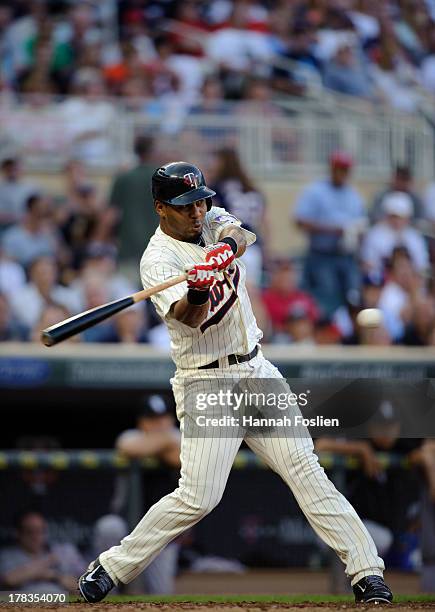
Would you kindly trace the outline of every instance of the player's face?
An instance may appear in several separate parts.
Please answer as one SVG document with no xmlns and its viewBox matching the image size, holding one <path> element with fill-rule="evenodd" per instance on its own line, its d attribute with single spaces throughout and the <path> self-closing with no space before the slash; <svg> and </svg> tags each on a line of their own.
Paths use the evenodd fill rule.
<svg viewBox="0 0 435 612">
<path fill-rule="evenodd" d="M 344 185 L 347 181 L 349 177 L 350 173 L 350 169 L 348 167 L 340 166 L 331 166 L 331 178 L 332 182 L 336 187 L 340 187 Z"/>
<path fill-rule="evenodd" d="M 198 239 L 202 232 L 207 207 L 205 198 L 184 206 L 174 206 L 158 202 L 156 208 L 161 220 L 160 224 L 163 231 L 175 239 L 188 242 L 194 242 Z"/>
<path fill-rule="evenodd" d="M 47 535 L 47 527 L 43 517 L 35 513 L 31 513 L 25 517 L 19 530 L 19 541 L 23 548 L 28 551 L 34 553 L 39 553 L 45 544 Z"/>
<path fill-rule="evenodd" d="M 144 417 L 138 419 L 138 429 L 146 433 L 150 433 L 158 431 L 165 431 L 173 429 L 174 423 L 172 416 L 168 414 L 165 414 L 150 418 Z"/>
</svg>

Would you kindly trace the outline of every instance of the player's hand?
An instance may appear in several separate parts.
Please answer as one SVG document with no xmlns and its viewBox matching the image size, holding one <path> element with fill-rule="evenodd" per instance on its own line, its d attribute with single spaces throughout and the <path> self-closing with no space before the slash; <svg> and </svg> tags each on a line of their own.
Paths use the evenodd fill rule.
<svg viewBox="0 0 435 612">
<path fill-rule="evenodd" d="M 207 246 L 205 249 L 206 253 L 205 260 L 207 263 L 211 264 L 216 271 L 220 271 L 224 270 L 229 267 L 234 260 L 235 259 L 235 255 L 229 244 L 220 242 L 216 244 Z"/>
<path fill-rule="evenodd" d="M 206 290 L 210 289 L 214 282 L 215 278 L 215 268 L 209 263 L 204 264 L 197 264 L 187 271 L 187 283 L 189 289 L 200 290 Z"/>
<path fill-rule="evenodd" d="M 48 580 L 52 579 L 55 574 L 55 570 L 54 568 L 55 564 L 58 560 L 54 554 L 51 553 L 45 556 L 34 560 L 28 565 L 29 574 L 33 579 L 38 580 Z"/>
<path fill-rule="evenodd" d="M 372 448 L 368 443 L 363 443 L 361 450 L 360 456 L 363 470 L 366 476 L 373 479 L 377 478 L 383 470 L 382 465 L 376 455 L 376 454 Z"/>
</svg>

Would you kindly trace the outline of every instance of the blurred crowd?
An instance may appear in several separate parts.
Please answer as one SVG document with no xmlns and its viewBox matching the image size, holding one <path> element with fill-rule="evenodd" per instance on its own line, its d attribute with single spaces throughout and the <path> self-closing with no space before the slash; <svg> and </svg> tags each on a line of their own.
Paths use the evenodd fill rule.
<svg viewBox="0 0 435 612">
<path fill-rule="evenodd" d="M 424 194 L 419 194 L 414 187 L 410 168 L 397 166 L 388 185 L 366 203 L 352 183 L 353 161 L 344 151 L 337 151 L 331 155 L 325 177 L 305 186 L 294 202 L 288 202 L 283 208 L 283 223 L 289 223 L 289 252 L 294 232 L 302 231 L 307 237 L 307 251 L 299 258 L 273 257 L 266 197 L 247 173 L 234 149 L 224 148 L 216 151 L 207 173 L 207 181 L 216 191 L 213 205 L 222 206 L 242 220 L 245 226 L 257 234 L 258 240 L 243 257 L 247 268 L 247 278 L 254 310 L 267 342 L 302 344 L 435 345 L 435 289 L 433 279 L 435 210 L 434 185 L 429 185 Z M 150 188 L 151 175 L 159 164 L 154 157 L 154 141 L 149 135 L 139 135 L 134 145 L 138 163 L 114 178 L 108 194 L 101 193 L 82 161 L 72 160 L 67 164 L 59 188 L 50 192 L 25 177 L 19 157 L 8 157 L 1 161 L 0 198 L 0 340 L 5 341 L 38 341 L 42 329 L 71 315 L 130 294 L 139 289 L 137 263 L 157 224 Z M 86 331 L 73 341 L 149 343 L 163 349 L 169 348 L 169 338 L 151 304 L 147 303 L 126 310 L 112 319 Z M 358 312 L 368 308 L 378 308 L 378 318 L 368 327 L 358 323 Z M 287 222 L 285 209 L 290 204 L 291 218 Z"/>
<path fill-rule="evenodd" d="M 2 90 L 15 93 L 58 96 L 81 95 L 83 99 L 64 102 L 67 117 L 79 116 L 84 106 L 100 97 L 99 105 L 89 109 L 99 125 L 109 120 L 114 111 L 109 104 L 101 102 L 101 95 L 120 97 L 131 110 L 156 115 L 175 101 L 191 111 L 227 112 L 224 100 L 246 100 L 261 104 L 272 114 L 278 112 L 271 99 L 276 94 L 299 96 L 325 88 L 349 96 L 386 104 L 406 112 L 415 112 L 423 99 L 435 94 L 435 5 L 433 0 L 275 0 L 184 0 L 108 0 L 104 2 L 72 0 L 17 0 L 13 3 L 2 1 L 0 5 L 0 85 Z"/>
</svg>

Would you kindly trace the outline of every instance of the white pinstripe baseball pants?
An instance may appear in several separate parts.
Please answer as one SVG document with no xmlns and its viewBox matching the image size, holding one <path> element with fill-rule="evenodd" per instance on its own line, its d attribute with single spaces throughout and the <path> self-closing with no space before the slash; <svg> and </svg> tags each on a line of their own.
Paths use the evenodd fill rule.
<svg viewBox="0 0 435 612">
<path fill-rule="evenodd" d="M 193 392 L 200 392 L 205 381 L 215 378 L 226 379 L 240 379 L 259 378 L 263 379 L 282 378 L 278 370 L 262 356 L 261 352 L 250 362 L 224 368 L 203 371 L 193 370 L 178 372 L 173 380 L 173 389 L 182 430 L 181 475 L 178 488 L 151 507 L 132 532 L 121 541 L 120 545 L 111 548 L 100 555 L 100 562 L 115 582 L 128 583 L 138 576 L 165 546 L 184 531 L 198 522 L 216 506 L 222 497 L 231 468 L 243 437 L 220 437 L 217 429 L 217 437 L 187 437 L 183 431 L 185 414 L 184 399 L 184 389 L 191 384 Z M 384 563 L 378 555 L 374 542 L 353 508 L 327 477 L 314 454 L 311 437 L 296 437 L 248 436 L 244 438 L 251 449 L 265 461 L 271 469 L 279 474 L 291 490 L 307 519 L 320 538 L 336 552 L 345 565 L 345 569 L 353 584 L 365 576 L 375 574 L 383 576 Z"/>
</svg>

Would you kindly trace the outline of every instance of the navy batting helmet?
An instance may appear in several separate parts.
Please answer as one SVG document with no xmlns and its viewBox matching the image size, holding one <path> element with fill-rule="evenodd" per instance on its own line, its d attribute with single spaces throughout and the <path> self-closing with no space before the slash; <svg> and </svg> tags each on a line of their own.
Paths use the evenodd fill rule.
<svg viewBox="0 0 435 612">
<path fill-rule="evenodd" d="M 158 200 L 167 204 L 178 206 L 186 205 L 205 198 L 207 205 L 207 210 L 210 210 L 212 203 L 212 196 L 216 195 L 214 191 L 208 188 L 205 183 L 205 179 L 201 170 L 194 165 L 183 161 L 169 163 L 157 169 L 152 176 L 152 193 L 154 200 Z"/>
</svg>

